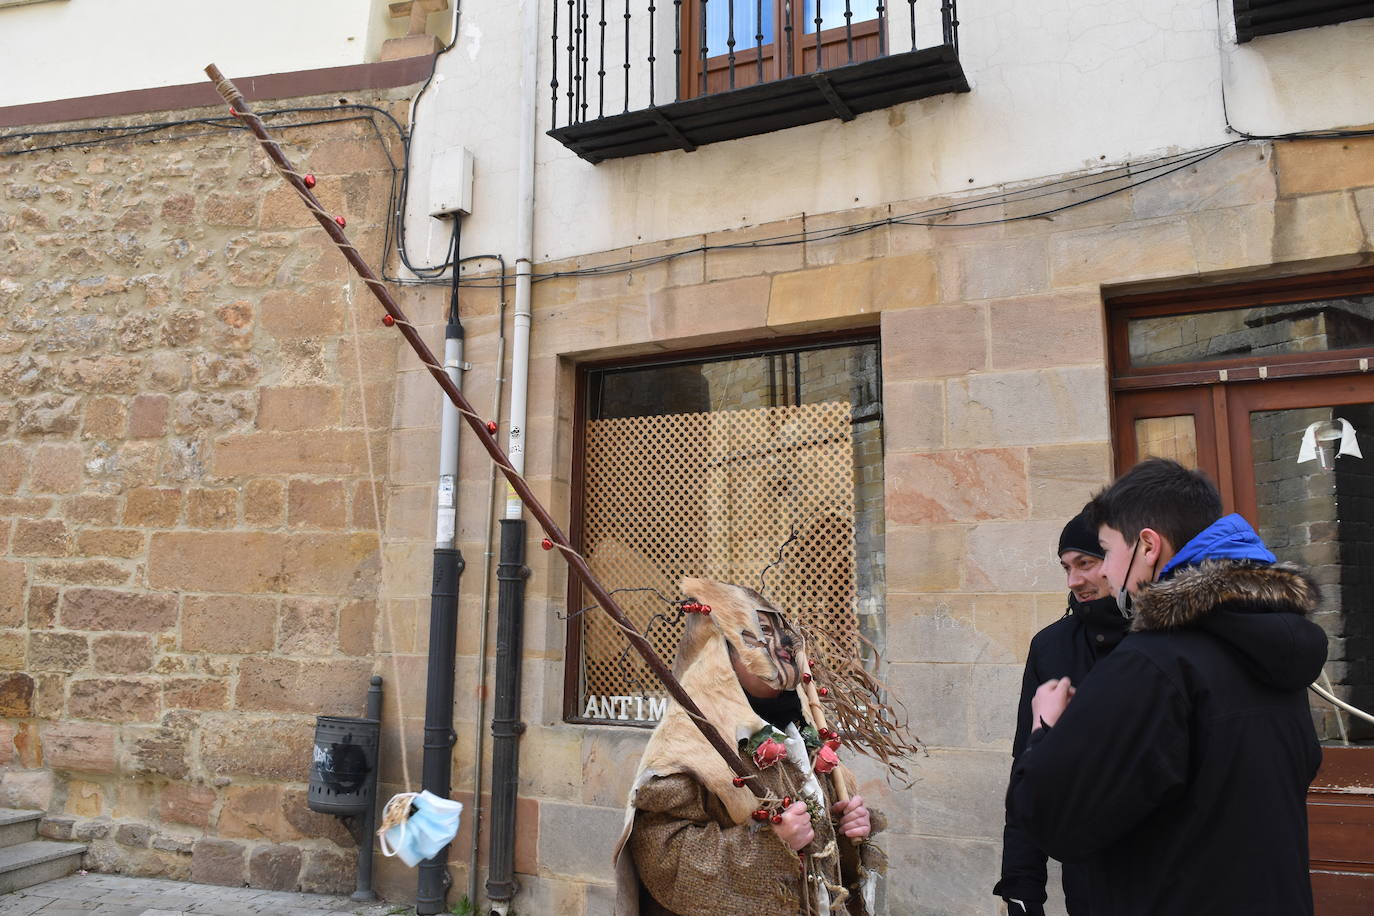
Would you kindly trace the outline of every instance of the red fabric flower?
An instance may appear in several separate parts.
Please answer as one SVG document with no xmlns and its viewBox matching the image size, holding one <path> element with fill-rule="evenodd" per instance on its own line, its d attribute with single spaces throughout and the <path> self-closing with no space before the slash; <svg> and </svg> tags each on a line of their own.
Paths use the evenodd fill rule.
<svg viewBox="0 0 1374 916">
<path fill-rule="evenodd" d="M 761 770 L 772 766 L 786 756 L 786 750 L 784 746 L 770 737 L 758 746 L 753 755 L 754 762 Z"/>
<path fill-rule="evenodd" d="M 828 746 L 822 746 L 817 753 L 815 761 L 815 772 L 823 774 L 831 772 L 839 763 L 839 759 L 834 749 Z"/>
</svg>

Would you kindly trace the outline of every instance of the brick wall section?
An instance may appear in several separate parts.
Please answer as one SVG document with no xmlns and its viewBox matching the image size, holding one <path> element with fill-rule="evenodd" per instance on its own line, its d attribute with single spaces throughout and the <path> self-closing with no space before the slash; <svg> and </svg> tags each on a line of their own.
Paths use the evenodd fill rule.
<svg viewBox="0 0 1374 916">
<path fill-rule="evenodd" d="M 376 306 L 247 134 L 201 127 L 136 140 L 3 157 L 0 166 L 0 657 L 0 701 L 5 713 L 0 804 L 47 810 L 46 832 L 91 842 L 88 867 L 238 885 L 330 891 L 351 889 L 355 844 L 333 819 L 310 813 L 303 802 L 315 713 L 360 715 L 375 653 L 382 564 L 358 393 L 367 394 L 374 465 L 387 470 L 395 337 L 375 323 Z M 360 120 L 280 131 L 290 156 L 317 175 L 324 205 L 347 216 L 353 242 L 375 259 L 391 181 L 383 143 L 396 155 L 395 136 Z M 362 98 L 406 117 L 405 90 Z M 359 380 L 351 318 L 357 315 L 365 360 Z M 157 114 L 158 121 L 220 112 Z"/>
</svg>

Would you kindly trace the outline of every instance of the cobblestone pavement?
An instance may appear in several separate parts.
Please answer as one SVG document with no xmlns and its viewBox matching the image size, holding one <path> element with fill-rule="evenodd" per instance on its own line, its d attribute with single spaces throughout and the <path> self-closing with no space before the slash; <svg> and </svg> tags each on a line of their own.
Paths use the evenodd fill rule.
<svg viewBox="0 0 1374 916">
<path fill-rule="evenodd" d="M 183 916 L 295 916 L 384 916 L 414 912 L 410 909 L 388 904 L 357 904 L 347 897 L 201 885 L 161 879 L 124 877 L 116 875 L 89 874 L 70 876 L 22 889 L 0 897 L 0 916 Z"/>
</svg>

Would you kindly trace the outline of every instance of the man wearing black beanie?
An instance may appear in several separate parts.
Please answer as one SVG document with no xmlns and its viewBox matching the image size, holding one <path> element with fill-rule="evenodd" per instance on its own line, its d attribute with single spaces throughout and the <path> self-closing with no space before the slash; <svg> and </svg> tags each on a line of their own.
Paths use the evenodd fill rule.
<svg viewBox="0 0 1374 916">
<path fill-rule="evenodd" d="M 1013 747 L 1013 763 L 1025 747 L 1032 730 L 1031 700 L 1039 686 L 1047 680 L 1068 677 L 1077 686 L 1096 662 L 1112 650 L 1124 636 L 1128 626 L 1101 571 L 1103 556 L 1096 531 L 1081 512 L 1064 527 L 1059 540 L 1057 555 L 1066 575 L 1069 592 L 1066 615 L 1040 631 L 1031 641 L 1024 674 Z M 1007 902 L 1009 916 L 1042 916 L 1047 895 L 1047 856 L 1026 833 L 1008 820 L 1005 826 L 1001 877 L 993 892 Z M 1069 916 L 1084 916 L 1089 913 L 1086 881 L 1081 865 L 1063 865 L 1063 885 Z"/>
</svg>

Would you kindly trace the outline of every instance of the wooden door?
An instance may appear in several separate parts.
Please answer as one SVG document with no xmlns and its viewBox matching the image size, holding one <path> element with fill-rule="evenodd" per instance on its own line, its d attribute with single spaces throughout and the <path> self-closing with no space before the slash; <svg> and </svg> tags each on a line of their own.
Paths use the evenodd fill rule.
<svg viewBox="0 0 1374 916">
<path fill-rule="evenodd" d="M 1245 515 L 1281 559 L 1309 567 L 1323 584 L 1323 603 L 1313 617 L 1331 637 L 1324 677 L 1331 679 L 1337 695 L 1366 711 L 1374 707 L 1374 432 L 1374 266 L 1349 270 L 1114 297 L 1108 304 L 1116 465 L 1121 472 L 1151 453 L 1171 457 L 1208 472 L 1217 483 L 1227 510 Z M 1312 695 L 1313 718 L 1323 742 L 1324 762 L 1309 795 L 1310 852 L 1317 913 L 1326 916 L 1374 913 L 1374 726 Z M 1342 456 L 1342 420 L 1350 425 L 1349 446 Z M 1319 448 L 1303 449 L 1309 431 Z"/>
</svg>

